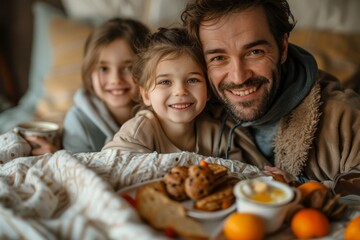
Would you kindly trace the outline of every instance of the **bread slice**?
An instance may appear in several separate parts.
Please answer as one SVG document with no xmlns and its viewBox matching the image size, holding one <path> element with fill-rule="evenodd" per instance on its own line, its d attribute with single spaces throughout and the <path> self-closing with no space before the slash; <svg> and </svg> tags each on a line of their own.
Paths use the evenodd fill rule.
<svg viewBox="0 0 360 240">
<path fill-rule="evenodd" d="M 220 178 L 223 176 L 227 175 L 228 173 L 228 168 L 222 165 L 214 163 L 208 163 L 207 165 L 212 171 L 214 175 L 215 179 Z"/>
<path fill-rule="evenodd" d="M 158 186 L 165 184 L 161 181 L 148 184 L 141 187 L 137 190 L 136 195 L 137 209 L 141 217 L 156 229 L 162 230 L 170 227 L 179 235 L 187 239 L 191 238 L 194 239 L 206 239 L 209 237 L 200 223 L 186 215 L 186 212 L 182 204 L 171 199 L 164 192 L 157 190 L 163 188 Z"/>
</svg>

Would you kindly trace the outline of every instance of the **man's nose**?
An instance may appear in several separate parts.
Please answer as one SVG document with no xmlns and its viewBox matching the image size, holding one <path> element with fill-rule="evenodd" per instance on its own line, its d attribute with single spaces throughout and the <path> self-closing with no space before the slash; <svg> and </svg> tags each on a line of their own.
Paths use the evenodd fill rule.
<svg viewBox="0 0 360 240">
<path fill-rule="evenodd" d="M 229 76 L 231 81 L 236 84 L 242 84 L 252 76 L 252 70 L 248 67 L 247 62 L 240 59 L 237 59 L 231 62 L 228 72 L 229 70 Z"/>
</svg>

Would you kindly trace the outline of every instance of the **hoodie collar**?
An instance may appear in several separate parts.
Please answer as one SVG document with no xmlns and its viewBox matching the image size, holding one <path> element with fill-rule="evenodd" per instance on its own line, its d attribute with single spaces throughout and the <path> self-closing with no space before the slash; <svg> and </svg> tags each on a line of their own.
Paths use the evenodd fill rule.
<svg viewBox="0 0 360 240">
<path fill-rule="evenodd" d="M 95 96 L 88 93 L 85 89 L 81 87 L 76 93 L 74 98 L 74 102 L 77 107 L 82 110 L 85 115 L 106 135 L 107 140 L 110 140 L 120 127 L 114 119 L 108 110 L 106 106 L 100 99 Z"/>
</svg>

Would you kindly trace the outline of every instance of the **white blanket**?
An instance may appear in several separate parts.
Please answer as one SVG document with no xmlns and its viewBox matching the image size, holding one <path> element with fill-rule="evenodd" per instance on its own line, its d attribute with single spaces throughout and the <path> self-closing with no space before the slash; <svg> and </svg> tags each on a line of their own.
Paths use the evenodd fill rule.
<svg viewBox="0 0 360 240">
<path fill-rule="evenodd" d="M 147 154 L 139 154 L 110 150 L 94 153 L 87 153 L 73 154 L 64 150 L 58 152 L 37 157 L 27 157 L 29 150 L 28 144 L 15 134 L 9 133 L 0 136 L 0 170 L 0 238 L 17 239 L 160 239 L 164 238 L 163 234 L 154 231 L 142 222 L 135 210 L 123 199 L 116 194 L 117 190 L 133 184 L 161 177 L 173 166 L 195 164 L 203 158 L 211 162 L 218 162 L 228 166 L 231 171 L 247 174 L 258 174 L 259 170 L 255 167 L 236 161 L 212 158 L 186 152 L 163 155 L 155 153 Z"/>
</svg>

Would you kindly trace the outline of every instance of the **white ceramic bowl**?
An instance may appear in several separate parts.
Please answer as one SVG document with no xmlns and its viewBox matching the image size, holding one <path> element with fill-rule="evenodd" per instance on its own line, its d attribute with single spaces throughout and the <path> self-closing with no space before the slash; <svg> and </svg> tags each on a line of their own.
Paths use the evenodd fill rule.
<svg viewBox="0 0 360 240">
<path fill-rule="evenodd" d="M 236 184 L 234 188 L 234 194 L 236 197 L 236 206 L 238 212 L 251 213 L 258 215 L 264 218 L 266 226 L 266 233 L 272 233 L 278 230 L 282 225 L 286 216 L 287 212 L 292 205 L 297 202 L 300 195 L 295 193 L 295 190 L 289 186 L 283 183 L 277 181 L 271 180 L 265 180 L 261 178 L 250 179 L 241 181 Z M 272 188 L 281 190 L 283 193 L 282 197 L 273 202 L 266 203 L 253 200 L 248 194 L 249 185 L 250 187 L 255 181 L 261 181 L 266 182 L 267 186 Z"/>
</svg>

